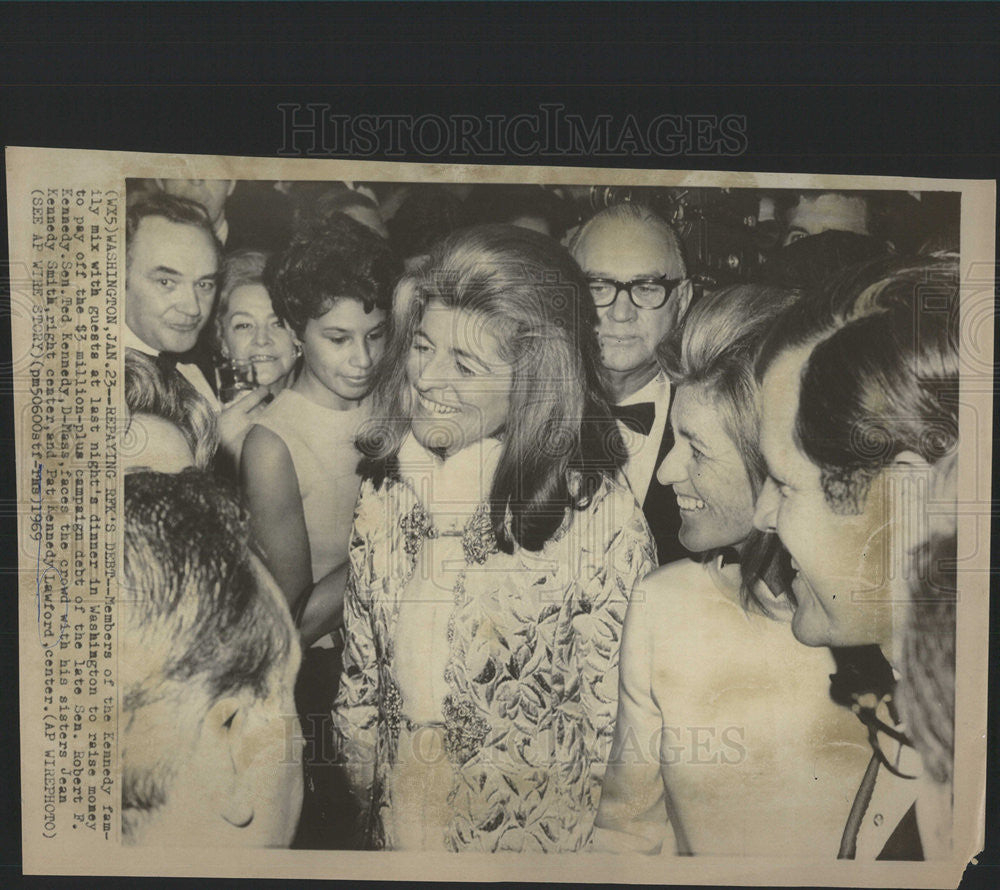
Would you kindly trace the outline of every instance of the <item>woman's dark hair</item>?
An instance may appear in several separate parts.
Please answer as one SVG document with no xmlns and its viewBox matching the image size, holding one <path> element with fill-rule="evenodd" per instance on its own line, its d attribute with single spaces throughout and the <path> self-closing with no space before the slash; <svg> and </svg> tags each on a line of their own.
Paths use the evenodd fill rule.
<svg viewBox="0 0 1000 890">
<path fill-rule="evenodd" d="M 288 247 L 270 263 L 265 271 L 265 283 L 271 295 L 276 312 L 301 339 L 309 319 L 322 317 L 339 299 L 355 299 L 362 303 L 367 314 L 378 309 L 390 314 L 392 290 L 402 273 L 402 266 L 386 241 L 363 225 L 342 214 L 335 214 L 323 223 L 297 231 Z"/>
<path fill-rule="evenodd" d="M 425 266 L 403 280 L 397 292 L 392 336 L 374 392 L 373 417 L 359 435 L 358 446 L 370 463 L 386 465 L 396 454 L 410 426 L 412 395 L 406 372 L 406 358 L 427 305 L 432 301 L 480 316 L 501 344 L 501 355 L 514 369 L 507 423 L 502 433 L 503 445 L 490 496 L 492 528 L 500 549 L 511 553 L 515 544 L 536 552 L 557 532 L 569 509 L 583 509 L 602 483 L 618 474 L 627 453 L 618 427 L 611 414 L 600 374 L 599 349 L 595 332 L 596 314 L 585 277 L 567 251 L 547 236 L 513 226 L 480 226 L 453 235 L 438 246 Z"/>
<path fill-rule="evenodd" d="M 775 320 L 794 303 L 798 296 L 795 291 L 752 284 L 739 284 L 706 294 L 692 306 L 684 320 L 659 346 L 658 359 L 675 386 L 698 386 L 706 393 L 717 410 L 722 426 L 742 456 L 754 496 L 758 495 L 766 474 L 766 465 L 760 450 L 759 429 L 758 387 L 754 377 L 754 364 L 762 344 Z M 780 551 L 774 536 L 753 530 L 741 549 L 742 599 L 746 607 L 761 607 L 753 592 L 756 582 L 765 579 L 772 592 L 779 593 L 779 578 L 772 565 Z"/>
</svg>

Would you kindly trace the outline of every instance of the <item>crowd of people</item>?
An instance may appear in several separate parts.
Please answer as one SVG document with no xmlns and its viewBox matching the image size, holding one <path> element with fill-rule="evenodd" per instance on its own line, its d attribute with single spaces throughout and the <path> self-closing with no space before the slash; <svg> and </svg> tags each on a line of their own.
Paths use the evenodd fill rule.
<svg viewBox="0 0 1000 890">
<path fill-rule="evenodd" d="M 805 192 L 779 201 L 783 243 L 757 280 L 709 287 L 695 275 L 675 224 L 636 199 L 576 217 L 540 186 L 497 187 L 468 195 L 430 184 L 381 195 L 356 183 L 279 184 L 255 204 L 230 181 L 154 180 L 131 190 L 127 222 L 125 568 L 122 620 L 123 833 L 127 842 L 439 851 L 607 852 L 922 859 L 950 850 L 954 743 L 958 264 L 950 231 L 909 252 L 872 238 L 863 197 Z"/>
</svg>

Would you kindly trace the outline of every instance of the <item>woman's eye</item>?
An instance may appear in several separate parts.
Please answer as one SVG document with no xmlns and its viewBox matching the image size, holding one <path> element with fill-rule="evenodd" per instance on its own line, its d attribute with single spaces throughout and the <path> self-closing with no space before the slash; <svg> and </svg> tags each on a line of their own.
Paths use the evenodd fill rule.
<svg viewBox="0 0 1000 890">
<path fill-rule="evenodd" d="M 332 343 L 336 345 L 341 346 L 348 342 L 348 338 L 341 336 L 331 336 L 326 338 Z"/>
<path fill-rule="evenodd" d="M 157 279 L 157 284 L 163 288 L 168 289 L 172 289 L 174 285 L 174 281 L 171 279 L 165 278 Z"/>
<path fill-rule="evenodd" d="M 233 329 L 237 331 L 249 330 L 251 326 L 249 322 L 238 322 L 233 324 Z"/>
<path fill-rule="evenodd" d="M 784 499 L 789 498 L 792 492 L 791 487 L 785 484 L 779 484 L 778 487 L 779 495 Z"/>
<path fill-rule="evenodd" d="M 419 353 L 426 353 L 430 351 L 430 348 L 425 344 L 415 342 L 412 346 L 413 350 Z"/>
<path fill-rule="evenodd" d="M 700 462 L 704 458 L 704 453 L 699 449 L 693 445 L 690 445 L 691 454 L 693 459 Z"/>
<path fill-rule="evenodd" d="M 460 363 L 456 363 L 456 367 L 461 375 L 467 377 L 475 376 L 476 372 L 472 369 L 467 366 Z"/>
<path fill-rule="evenodd" d="M 377 341 L 383 338 L 385 334 L 385 332 L 381 330 L 370 333 L 367 338 L 371 341 Z"/>
</svg>

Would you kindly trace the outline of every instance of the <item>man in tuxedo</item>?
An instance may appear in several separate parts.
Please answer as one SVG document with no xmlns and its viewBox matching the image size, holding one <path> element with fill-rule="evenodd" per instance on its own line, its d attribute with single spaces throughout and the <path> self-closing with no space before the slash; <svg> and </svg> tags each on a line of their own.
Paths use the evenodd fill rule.
<svg viewBox="0 0 1000 890">
<path fill-rule="evenodd" d="M 265 387 L 247 394 L 223 408 L 202 372 L 193 361 L 185 361 L 185 354 L 194 348 L 200 332 L 208 322 L 215 299 L 221 254 L 221 247 L 205 210 L 194 201 L 161 193 L 142 199 L 129 208 L 126 226 L 126 270 L 125 347 L 156 357 L 164 373 L 180 373 L 219 412 L 219 431 L 221 444 L 230 454 L 238 457 L 243 439 L 252 421 L 250 414 L 269 395 Z"/>
<path fill-rule="evenodd" d="M 656 360 L 656 347 L 684 317 L 692 296 L 692 284 L 687 275 L 679 239 L 668 223 L 644 206 L 627 203 L 606 208 L 581 227 L 570 244 L 570 250 L 588 278 L 599 318 L 597 331 L 607 385 L 615 404 L 613 409 L 625 427 L 629 455 L 624 472 L 652 530 L 661 565 L 690 555 L 679 543 L 680 513 L 671 488 L 658 483 L 656 470 L 673 444 L 673 436 L 668 417 L 672 393 L 670 383 Z"/>
</svg>

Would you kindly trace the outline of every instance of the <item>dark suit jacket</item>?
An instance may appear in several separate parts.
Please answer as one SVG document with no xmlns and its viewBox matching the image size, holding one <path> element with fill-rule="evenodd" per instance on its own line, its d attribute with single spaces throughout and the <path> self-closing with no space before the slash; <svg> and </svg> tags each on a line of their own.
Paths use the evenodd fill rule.
<svg viewBox="0 0 1000 890">
<path fill-rule="evenodd" d="M 679 543 L 678 536 L 681 522 L 679 508 L 671 486 L 665 486 L 659 483 L 656 477 L 656 472 L 666 455 L 673 446 L 674 439 L 669 420 L 664 426 L 664 432 L 657 449 L 657 457 L 652 478 L 643 499 L 642 508 L 656 544 L 659 566 L 684 558 L 688 558 L 692 555 Z M 674 391 L 671 387 L 671 402 Z"/>
</svg>

